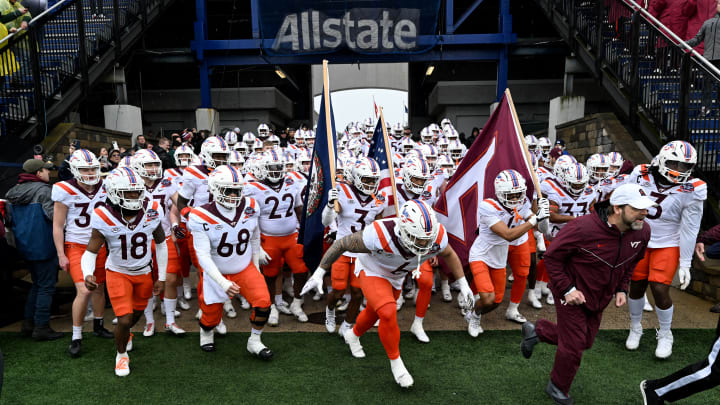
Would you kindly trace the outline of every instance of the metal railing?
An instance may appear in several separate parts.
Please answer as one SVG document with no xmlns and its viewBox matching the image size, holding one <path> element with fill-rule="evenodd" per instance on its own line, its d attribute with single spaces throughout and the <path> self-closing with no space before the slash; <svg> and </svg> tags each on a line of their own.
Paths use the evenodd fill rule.
<svg viewBox="0 0 720 405">
<path fill-rule="evenodd" d="M 148 12 L 162 6 L 165 2 L 161 0 L 101 0 L 104 17 L 94 16 L 89 0 L 62 0 L 31 20 L 27 30 L 18 31 L 0 40 L 0 137 L 8 135 L 23 135 L 28 128 L 36 124 L 46 133 L 48 109 L 62 98 L 63 92 L 80 83 L 86 95 L 90 85 L 89 69 L 113 50 L 117 59 L 121 54 L 122 37 L 130 26 L 139 22 L 145 28 Z"/>
<path fill-rule="evenodd" d="M 611 75 L 628 99 L 631 120 L 640 112 L 656 128 L 660 143 L 678 139 L 690 141 L 698 151 L 698 167 L 706 179 L 720 182 L 720 112 L 718 108 L 720 89 L 720 70 L 652 16 L 648 11 L 632 0 L 537 0 L 550 16 L 559 15 L 563 17 L 568 30 L 568 39 L 576 38 L 594 57 L 596 70 Z"/>
</svg>

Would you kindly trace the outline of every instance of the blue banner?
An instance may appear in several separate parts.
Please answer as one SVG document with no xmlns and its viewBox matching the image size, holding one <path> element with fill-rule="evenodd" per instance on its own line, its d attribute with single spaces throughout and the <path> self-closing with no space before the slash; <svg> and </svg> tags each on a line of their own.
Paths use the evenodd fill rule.
<svg viewBox="0 0 720 405">
<path fill-rule="evenodd" d="M 357 0 L 335 1 L 305 0 L 275 0 L 260 2 L 260 30 L 262 39 L 273 39 L 272 46 L 264 46 L 264 50 L 270 55 L 288 55 L 330 53 L 343 51 L 370 54 L 417 53 L 427 51 L 437 43 L 436 32 L 441 0 Z"/>
<path fill-rule="evenodd" d="M 322 96 L 311 163 L 309 181 L 305 191 L 303 213 L 300 224 L 298 242 L 303 245 L 303 256 L 305 264 L 311 272 L 318 266 L 322 257 L 324 232 L 325 227 L 322 223 L 322 212 L 328 201 L 328 191 L 332 188 L 334 173 L 331 169 L 330 161 L 336 159 L 336 138 L 335 125 L 331 100 L 330 109 L 332 140 L 332 145 L 328 145 L 325 104 L 324 98 Z"/>
</svg>

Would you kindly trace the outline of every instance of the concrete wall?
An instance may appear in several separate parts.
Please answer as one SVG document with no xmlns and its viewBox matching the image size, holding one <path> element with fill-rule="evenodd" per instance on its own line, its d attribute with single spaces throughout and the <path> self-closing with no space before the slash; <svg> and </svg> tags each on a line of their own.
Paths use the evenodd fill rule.
<svg viewBox="0 0 720 405">
<path fill-rule="evenodd" d="M 329 65 L 328 70 L 330 78 L 330 90 L 335 91 L 369 88 L 378 88 L 408 91 L 408 63 L 381 63 L 379 64 L 333 64 Z M 313 96 L 319 95 L 322 91 L 322 65 L 313 65 L 311 74 L 312 78 L 312 92 Z"/>
</svg>

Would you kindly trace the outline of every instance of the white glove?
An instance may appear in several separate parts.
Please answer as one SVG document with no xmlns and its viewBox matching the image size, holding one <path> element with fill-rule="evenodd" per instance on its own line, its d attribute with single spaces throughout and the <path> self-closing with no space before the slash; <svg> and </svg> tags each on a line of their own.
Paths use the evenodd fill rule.
<svg viewBox="0 0 720 405">
<path fill-rule="evenodd" d="M 466 306 L 465 309 L 472 310 L 475 305 L 475 300 L 474 295 L 465 277 L 464 277 L 460 279 L 459 278 L 458 283 L 460 288 L 460 292 L 458 296 L 458 302 L 462 303 Z"/>
<path fill-rule="evenodd" d="M 338 198 L 338 190 L 335 188 L 333 188 L 328 191 L 328 206 L 333 207 L 335 202 Z"/>
<path fill-rule="evenodd" d="M 318 267 L 311 277 L 307 280 L 300 293 L 301 296 L 315 289 L 319 294 L 323 294 L 323 279 L 326 271 L 320 267 Z"/>
<path fill-rule="evenodd" d="M 260 247 L 258 251 L 258 261 L 260 265 L 267 265 L 272 259 L 272 257 Z"/>
<path fill-rule="evenodd" d="M 419 279 L 422 273 L 419 267 L 414 270 L 413 270 L 411 274 L 413 279 Z"/>
<path fill-rule="evenodd" d="M 538 210 L 536 215 L 537 217 L 538 222 L 539 222 L 550 217 L 550 209 L 549 200 L 546 198 L 541 198 L 537 200 L 537 204 Z"/>
<path fill-rule="evenodd" d="M 546 246 L 544 238 L 544 235 L 540 232 L 535 231 L 534 234 L 536 241 L 536 250 L 539 252 L 543 252 L 543 254 L 546 250 Z"/>
<path fill-rule="evenodd" d="M 691 280 L 691 277 L 690 272 L 688 267 L 682 267 L 682 266 L 678 268 L 678 279 L 680 283 L 680 288 L 681 290 L 685 290 L 689 285 Z"/>
</svg>

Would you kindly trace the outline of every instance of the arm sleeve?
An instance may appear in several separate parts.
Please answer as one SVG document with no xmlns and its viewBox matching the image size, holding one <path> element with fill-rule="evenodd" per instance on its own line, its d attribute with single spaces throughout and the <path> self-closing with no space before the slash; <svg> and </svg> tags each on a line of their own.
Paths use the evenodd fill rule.
<svg viewBox="0 0 720 405">
<path fill-rule="evenodd" d="M 191 178 L 187 176 L 183 172 L 183 180 L 182 187 L 178 190 L 179 195 L 188 200 L 192 199 L 195 193 L 195 182 Z"/>
<path fill-rule="evenodd" d="M 222 275 L 213 261 L 210 255 L 210 250 L 211 248 L 209 239 L 204 231 L 193 231 L 193 244 L 198 261 L 204 272 L 224 290 L 226 291 L 230 287 L 232 283 Z"/>
<path fill-rule="evenodd" d="M 580 221 L 575 220 L 567 224 L 558 234 L 553 242 L 548 249 L 544 257 L 546 269 L 553 285 L 557 288 L 557 292 L 563 295 L 575 286 L 574 277 L 565 270 L 565 261 L 576 252 L 575 246 L 577 241 L 573 239 L 582 233 L 577 228 L 576 224 Z"/>
<path fill-rule="evenodd" d="M 52 194 L 51 189 L 47 189 L 42 191 L 46 194 L 42 196 L 42 207 L 45 214 L 50 221 L 54 220 L 53 219 L 54 209 L 54 202 L 52 199 Z"/>
<path fill-rule="evenodd" d="M 326 204 L 323 210 L 322 214 L 322 218 L 321 218 L 323 226 L 330 226 L 331 223 L 335 220 L 336 216 L 335 210 Z"/>
<path fill-rule="evenodd" d="M 260 270 L 259 260 L 260 256 L 261 244 L 259 227 L 256 227 L 253 233 L 250 241 L 252 249 L 252 262 L 255 267 Z"/>
<path fill-rule="evenodd" d="M 94 275 L 97 253 L 93 253 L 86 250 L 83 254 L 81 258 L 81 269 L 83 274 L 83 278 L 87 278 L 89 276 Z"/>
<path fill-rule="evenodd" d="M 679 263 L 680 267 L 690 267 L 697 235 L 699 230 L 703 211 L 703 201 L 699 200 L 694 200 L 682 211 L 680 231 L 680 259 Z"/>
<path fill-rule="evenodd" d="M 161 242 L 163 243 L 156 243 L 156 255 L 158 270 L 158 281 L 165 281 L 166 279 L 168 260 L 168 249 L 166 241 Z"/>
<path fill-rule="evenodd" d="M 703 23 L 703 24 L 698 32 L 695 37 L 685 42 L 691 47 L 694 47 L 698 45 L 702 42 L 704 41 L 705 30 L 706 28 L 706 23 Z"/>
</svg>

